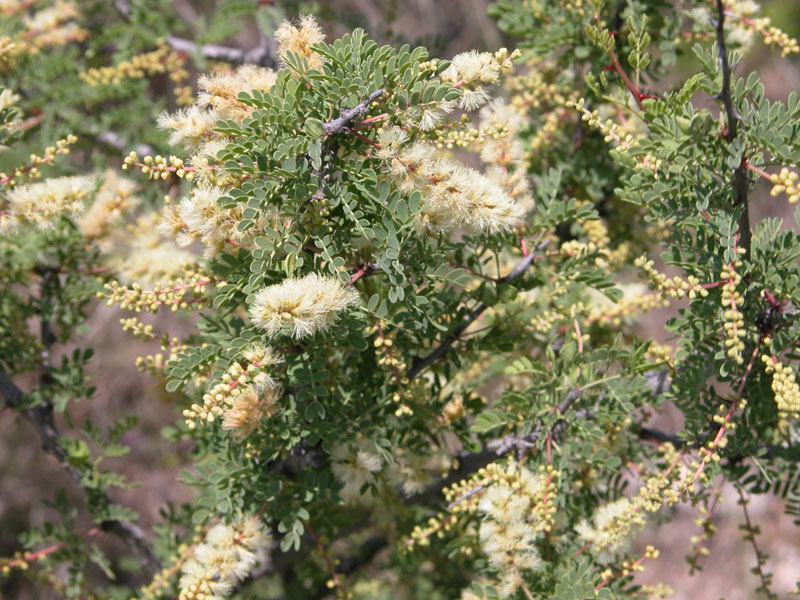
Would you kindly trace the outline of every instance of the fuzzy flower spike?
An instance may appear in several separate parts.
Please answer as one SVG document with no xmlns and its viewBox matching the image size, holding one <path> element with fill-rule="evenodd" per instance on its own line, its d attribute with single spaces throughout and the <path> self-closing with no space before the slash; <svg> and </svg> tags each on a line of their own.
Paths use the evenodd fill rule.
<svg viewBox="0 0 800 600">
<path fill-rule="evenodd" d="M 244 518 L 229 525 L 219 523 L 209 530 L 204 541 L 196 547 L 193 556 L 182 566 L 182 576 L 179 583 L 180 587 L 179 600 L 219 600 L 231 594 L 238 583 L 246 578 L 252 570 L 256 563 L 267 558 L 266 550 L 272 545 L 272 539 L 257 520 L 250 518 Z"/>
<path fill-rule="evenodd" d="M 291 278 L 277 284 L 263 288 L 256 295 L 249 312 L 250 318 L 257 327 L 272 336 L 282 333 L 288 333 L 297 338 L 305 337 L 326 329 L 336 321 L 337 312 L 357 303 L 359 294 L 352 288 L 345 286 L 337 279 L 312 273 L 298 279 Z"/>
<path fill-rule="evenodd" d="M 325 41 L 325 35 L 313 16 L 305 15 L 300 18 L 296 26 L 287 21 L 283 22 L 275 32 L 275 39 L 278 45 L 278 54 L 284 63 L 289 52 L 294 53 L 306 60 L 311 69 L 321 70 L 324 60 L 323 56 L 312 50 L 312 45 Z"/>
</svg>

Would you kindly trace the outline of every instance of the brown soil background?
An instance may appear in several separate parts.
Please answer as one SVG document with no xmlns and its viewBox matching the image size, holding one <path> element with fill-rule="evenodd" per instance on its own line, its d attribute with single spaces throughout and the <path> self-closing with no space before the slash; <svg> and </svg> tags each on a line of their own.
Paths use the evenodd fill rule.
<svg viewBox="0 0 800 600">
<path fill-rule="evenodd" d="M 145 531 L 160 520 L 158 510 L 169 502 L 179 504 L 191 500 L 191 490 L 176 481 L 180 469 L 190 464 L 188 444 L 176 448 L 159 434 L 161 429 L 179 420 L 179 410 L 164 399 L 161 386 L 135 368 L 134 358 L 156 350 L 132 340 L 119 329 L 120 310 L 99 304 L 91 309 L 87 332 L 75 345 L 96 348 L 91 375 L 99 390 L 94 400 L 75 407 L 74 421 L 77 425 L 89 418 L 101 428 L 115 417 L 136 414 L 141 424 L 123 438 L 132 451 L 127 457 L 107 462 L 105 466 L 141 484 L 133 489 L 111 491 L 115 500 L 138 511 Z M 637 539 L 639 548 L 653 543 L 661 552 L 659 559 L 645 563 L 646 571 L 637 578 L 643 583 L 663 582 L 676 590 L 673 598 L 745 600 L 755 597 L 756 577 L 749 572 L 755 561 L 751 546 L 742 541 L 742 513 L 735 490 L 729 485 L 722 489 L 723 500 L 714 511 L 713 521 L 719 532 L 708 544 L 710 555 L 702 560 L 703 572 L 690 577 L 684 557 L 690 550 L 689 538 L 701 532 L 694 522 L 698 510 L 684 504 L 674 508 L 670 523 L 648 527 Z M 378 42 L 420 42 L 436 48 L 434 53 L 446 58 L 466 49 L 494 49 L 506 42 L 486 13 L 487 0 L 409 0 L 405 2 L 372 0 L 336 0 L 319 4 L 325 29 L 332 37 L 360 25 Z M 52 512 L 42 504 L 42 499 L 52 499 L 55 487 L 62 486 L 80 507 L 82 496 L 52 458 L 42 452 L 34 429 L 12 410 L 0 410 L 0 554 L 7 557 L 20 548 L 16 536 L 32 526 L 41 526 Z M 757 544 L 771 556 L 765 569 L 774 574 L 773 588 L 782 598 L 788 595 L 800 574 L 800 531 L 782 511 L 782 503 L 772 497 L 754 497 L 750 505 L 751 518 L 762 529 Z M 759 71 L 770 98 L 785 98 L 789 91 L 800 89 L 800 57 L 781 60 L 779 54 L 759 44 L 739 68 L 739 72 Z M 800 7 L 795 0 L 772 0 L 764 3 L 765 13 L 792 36 L 800 36 Z M 783 199 L 771 199 L 765 185 L 753 194 L 753 223 L 767 216 L 779 216 L 792 223 L 792 212 Z M 0 599 L 50 599 L 58 596 L 17 579 L 0 581 Z M 645 335 L 664 342 L 663 321 L 674 313 L 674 307 L 650 314 L 638 323 Z M 675 431 L 681 426 L 676 412 L 666 407 L 657 424 L 664 430 Z M 207 3 L 178 1 L 175 7 L 190 22 Z M 241 35 L 234 41 L 244 47 L 257 40 L 253 31 Z M 192 325 L 184 320 L 170 326 L 186 330 Z M 20 377 L 22 389 L 30 389 L 32 382 Z M 53 348 L 57 359 L 59 351 L 68 352 L 71 348 Z M 79 519 L 78 528 L 89 523 Z"/>
</svg>

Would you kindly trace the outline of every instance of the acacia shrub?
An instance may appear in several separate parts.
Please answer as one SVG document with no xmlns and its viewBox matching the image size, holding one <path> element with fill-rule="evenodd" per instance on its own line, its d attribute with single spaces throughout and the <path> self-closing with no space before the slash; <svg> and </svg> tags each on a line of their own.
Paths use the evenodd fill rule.
<svg viewBox="0 0 800 600">
<path fill-rule="evenodd" d="M 86 494 L 81 506 L 96 526 L 76 527 L 76 508 L 62 493 L 51 506 L 60 517 L 22 536 L 25 551 L 2 561 L 5 576 L 23 572 L 67 597 L 333 597 L 532 598 L 659 597 L 667 589 L 637 585 L 633 575 L 659 553 L 656 539 L 636 554 L 630 544 L 650 517 L 679 502 L 699 506 L 705 533 L 713 532 L 709 510 L 722 486 L 733 485 L 741 495 L 777 493 L 791 515 L 800 515 L 800 479 L 796 468 L 800 390 L 794 376 L 798 233 L 774 219 L 751 222 L 750 191 L 765 178 L 773 196 L 797 203 L 798 97 L 769 101 L 756 74 L 737 74 L 739 58 L 759 36 L 788 56 L 797 53 L 797 43 L 757 14 L 754 2 L 568 2 L 500 0 L 489 10 L 520 48 L 433 59 L 425 48 L 380 46 L 359 29 L 330 42 L 313 16 L 281 22 L 275 8 L 221 3 L 217 28 L 198 43 L 173 35 L 174 17 L 159 18 L 148 3 L 9 2 L 2 47 L 4 173 L 0 217 L 3 293 L 0 303 L 0 391 L 6 403 L 35 425 L 42 443 Z M 192 440 L 194 465 L 182 479 L 197 490 L 191 505 L 169 508 L 154 535 L 136 526 L 136 513 L 112 500 L 109 489 L 130 485 L 100 462 L 127 453 L 121 438 L 137 421 L 121 415 L 107 431 L 68 418 L 75 402 L 99 398 L 85 375 L 92 348 L 51 359 L 75 337 L 96 296 L 125 311 L 123 330 L 163 348 L 136 361 L 162 385 L 180 414 L 165 433 L 172 441 Z M 254 13 L 269 37 L 261 47 L 245 51 L 213 43 L 230 35 L 236 16 Z M 640 339 L 633 321 L 640 313 L 675 302 L 678 315 L 665 324 L 671 346 Z M 752 543 L 760 593 L 777 597 L 745 507 L 745 541 Z M 680 432 L 657 431 L 649 420 L 664 401 L 678 406 L 685 420 Z M 168 311 L 191 314 L 191 334 L 157 330 L 150 315 Z M 692 75 L 666 91 L 654 83 L 674 71 L 680 54 L 693 64 Z M 111 534 L 127 542 L 136 566 L 94 543 Z M 665 275 L 651 258 L 658 250 L 677 275 Z M 192 88 L 191 62 L 209 69 Z M 701 567 L 702 542 L 689 562 Z"/>
</svg>

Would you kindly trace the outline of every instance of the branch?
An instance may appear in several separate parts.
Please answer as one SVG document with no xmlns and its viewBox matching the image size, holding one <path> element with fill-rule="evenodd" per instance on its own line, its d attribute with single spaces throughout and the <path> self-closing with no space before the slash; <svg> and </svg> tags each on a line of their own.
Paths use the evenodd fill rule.
<svg viewBox="0 0 800 600">
<path fill-rule="evenodd" d="M 0 369 L 0 394 L 7 405 L 19 411 L 35 428 L 40 436 L 42 447 L 45 452 L 54 456 L 78 486 L 85 489 L 83 485 L 83 473 L 69 462 L 67 453 L 60 441 L 61 436 L 55 424 L 52 407 L 48 402 L 29 408 L 20 408 L 26 394 Z M 101 522 L 101 528 L 118 536 L 136 553 L 150 575 L 155 575 L 161 568 L 159 561 L 146 539 L 143 530 L 132 522 L 120 520 Z M 102 494 L 102 498 L 109 506 L 113 502 L 107 494 Z"/>
<path fill-rule="evenodd" d="M 320 168 L 315 169 L 311 172 L 320 179 L 320 188 L 306 201 L 318 200 L 324 198 L 324 186 L 330 175 L 339 147 L 338 135 L 351 132 L 350 125 L 353 120 L 362 116 L 368 112 L 370 104 L 377 98 L 386 93 L 385 89 L 381 88 L 373 92 L 353 108 L 340 110 L 340 116 L 325 123 L 323 128 L 326 138 L 322 145 L 321 151 L 324 161 Z"/>
<path fill-rule="evenodd" d="M 446 477 L 433 484 L 425 490 L 406 499 L 406 504 L 417 504 L 428 505 L 440 503 L 442 490 L 493 462 L 513 449 L 533 446 L 543 434 L 543 426 L 541 422 L 531 433 L 521 438 L 517 438 L 511 443 L 505 438 L 501 440 L 497 449 L 484 448 L 481 452 L 460 454 L 458 458 L 459 467 Z M 569 391 L 563 401 L 555 407 L 559 414 L 564 414 L 581 395 L 580 389 L 576 388 Z M 559 420 L 554 424 L 552 431 L 557 433 L 564 429 L 565 421 Z"/>
<path fill-rule="evenodd" d="M 270 68 L 278 68 L 278 62 L 270 50 L 266 41 L 262 46 L 249 51 L 215 44 L 207 44 L 198 48 L 196 43 L 186 39 L 175 36 L 167 36 L 166 42 L 174 51 L 190 54 L 200 53 L 206 59 L 237 64 L 251 63 Z M 125 20 L 130 21 L 133 12 L 128 0 L 114 0 L 113 4 L 117 11 Z"/>
<path fill-rule="evenodd" d="M 452 333 L 447 336 L 441 344 L 426 356 L 421 358 L 417 357 L 414 361 L 407 375 L 409 381 L 413 380 L 423 370 L 429 365 L 439 358 L 445 355 L 453 344 L 464 332 L 489 306 L 481 304 L 466 316 L 463 323 L 456 328 Z M 499 284 L 508 283 L 514 280 L 527 270 L 535 259 L 541 255 L 533 252 L 521 260 L 506 276 L 499 280 Z M 549 240 L 539 245 L 536 250 L 539 251 L 545 248 L 549 244 Z"/>
<path fill-rule="evenodd" d="M 723 103 L 727 118 L 725 138 L 730 145 L 737 136 L 740 117 L 733 104 L 731 89 L 731 68 L 728 58 L 724 32 L 725 8 L 722 0 L 716 0 L 717 11 L 716 32 L 719 59 L 722 76 L 722 88 L 717 98 Z M 734 195 L 734 208 L 742 211 L 738 221 L 739 245 L 745 249 L 744 259 L 748 259 L 750 255 L 751 237 L 748 197 L 747 164 L 746 158 L 743 152 L 740 163 L 734 171 L 731 183 Z"/>
<path fill-rule="evenodd" d="M 365 115 L 369 109 L 369 105 L 379 97 L 386 93 L 385 89 L 381 88 L 373 92 L 353 108 L 347 109 L 341 109 L 339 117 L 325 123 L 323 127 L 326 136 L 331 137 L 347 131 L 351 122 L 355 119 Z"/>
<path fill-rule="evenodd" d="M 175 51 L 190 54 L 200 53 L 204 58 L 238 65 L 248 63 L 270 68 L 278 68 L 278 62 L 266 44 L 248 51 L 242 49 L 214 44 L 207 44 L 200 47 L 193 41 L 171 35 L 166 37 L 167 44 Z"/>
<path fill-rule="evenodd" d="M 126 20 L 130 19 L 132 12 L 131 8 L 127 0 L 114 0 L 114 5 L 117 10 Z"/>
</svg>

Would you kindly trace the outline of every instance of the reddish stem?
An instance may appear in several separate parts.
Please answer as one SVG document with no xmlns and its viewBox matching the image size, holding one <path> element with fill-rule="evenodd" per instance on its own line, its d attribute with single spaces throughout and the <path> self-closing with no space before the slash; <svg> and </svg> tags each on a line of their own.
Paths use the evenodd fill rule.
<svg viewBox="0 0 800 600">
<path fill-rule="evenodd" d="M 748 170 L 752 171 L 769 180 L 771 179 L 771 175 L 763 170 L 750 164 L 749 162 L 745 161 L 744 165 Z"/>
<path fill-rule="evenodd" d="M 354 284 L 358 280 L 365 275 L 367 269 L 367 265 L 362 265 L 357 272 L 352 275 L 350 281 L 350 285 Z"/>
<path fill-rule="evenodd" d="M 370 117 L 359 121 L 355 121 L 354 124 L 355 126 L 371 123 L 377 121 L 383 120 L 389 116 L 387 113 L 381 113 L 381 114 Z"/>
<path fill-rule="evenodd" d="M 623 82 L 634 98 L 640 111 L 645 111 L 642 101 L 645 98 L 656 98 L 657 96 L 643 94 L 640 89 L 636 86 L 624 70 L 616 55 L 612 49 L 609 49 L 609 55 L 612 61 L 613 68 L 621 78 Z M 614 32 L 610 35 L 613 36 Z"/>
<path fill-rule="evenodd" d="M 356 131 L 350 131 L 353 135 L 377 149 L 380 149 L 381 147 L 378 143 L 360 134 Z"/>
</svg>

